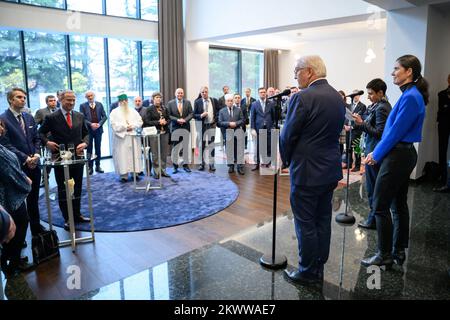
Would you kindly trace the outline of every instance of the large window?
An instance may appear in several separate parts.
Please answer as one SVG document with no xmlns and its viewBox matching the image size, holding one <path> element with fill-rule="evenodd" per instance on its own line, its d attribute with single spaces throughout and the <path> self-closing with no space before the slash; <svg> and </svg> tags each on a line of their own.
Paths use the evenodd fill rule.
<svg viewBox="0 0 450 320">
<path fill-rule="evenodd" d="M 20 35 L 18 31 L 0 31 L 0 114 L 4 112 L 9 106 L 6 97 L 7 91 L 13 87 L 24 87 L 24 79 L 22 67 L 22 59 L 20 49 Z"/>
<path fill-rule="evenodd" d="M 50 94 L 55 95 L 57 90 L 68 88 L 66 51 L 65 46 L 65 37 L 61 35 L 36 32 L 24 32 L 24 39 L 26 63 L 28 76 L 27 80 L 29 96 L 29 106 L 33 112 L 41 107 L 45 106 L 45 97 Z"/>
<path fill-rule="evenodd" d="M 209 72 L 210 96 L 220 98 L 223 94 L 222 88 L 226 85 L 230 87 L 230 92 L 234 93 L 240 91 L 240 82 L 239 76 L 240 72 L 239 61 L 239 51 L 235 50 L 222 49 L 210 48 L 209 53 Z"/>
<path fill-rule="evenodd" d="M 109 46 L 110 84 L 112 98 L 115 102 L 118 93 L 124 92 L 128 95 L 130 104 L 131 105 L 134 98 L 139 95 L 138 57 L 137 42 L 135 41 L 118 39 L 108 39 Z"/>
<path fill-rule="evenodd" d="M 150 98 L 153 93 L 160 90 L 159 81 L 159 64 L 158 41 L 143 41 L 142 44 L 143 70 L 143 81 L 144 99 Z M 164 97 L 166 100 L 167 102 L 167 97 Z"/>
<path fill-rule="evenodd" d="M 78 11 L 89 12 L 93 13 L 102 14 L 102 0 L 67 0 L 67 9 L 69 10 Z"/>
<path fill-rule="evenodd" d="M 259 87 L 263 86 L 264 52 L 233 49 L 227 49 L 210 47 L 209 52 L 209 80 L 211 96 L 219 98 L 223 95 L 223 86 L 228 85 L 231 93 L 239 92 L 243 95 L 245 88 L 251 88 L 253 97 Z"/>
<path fill-rule="evenodd" d="M 141 18 L 147 20 L 153 21 L 157 21 L 158 19 L 158 0 L 141 0 Z"/>
<path fill-rule="evenodd" d="M 136 18 L 136 0 L 107 0 L 106 3 L 106 14 L 109 15 L 118 16 L 123 17 Z"/>
<path fill-rule="evenodd" d="M 242 92 L 244 92 L 246 88 L 251 88 L 253 96 L 257 96 L 258 88 L 263 85 L 264 71 L 264 56 L 263 52 L 253 51 L 242 51 Z"/>
<path fill-rule="evenodd" d="M 22 3 L 31 4 L 35 5 L 48 7 L 59 8 L 63 9 L 64 7 L 64 0 L 21 0 L 20 2 Z"/>
</svg>

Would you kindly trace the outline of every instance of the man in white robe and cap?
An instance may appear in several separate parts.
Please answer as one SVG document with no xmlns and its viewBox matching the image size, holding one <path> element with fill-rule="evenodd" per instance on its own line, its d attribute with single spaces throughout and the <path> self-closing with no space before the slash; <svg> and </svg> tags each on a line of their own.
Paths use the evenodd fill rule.
<svg viewBox="0 0 450 320">
<path fill-rule="evenodd" d="M 133 173 L 133 157 L 134 155 L 135 166 L 134 171 L 137 175 L 143 170 L 142 166 L 141 151 L 141 139 L 135 136 L 135 129 L 142 127 L 143 123 L 142 119 L 139 113 L 128 105 L 128 98 L 126 94 L 120 94 L 118 97 L 119 103 L 119 107 L 111 111 L 110 117 L 110 121 L 113 132 L 113 137 L 112 141 L 113 147 L 113 160 L 116 173 L 120 175 L 121 182 L 127 182 L 129 173 Z M 132 146 L 132 139 L 134 139 L 134 153 Z"/>
</svg>

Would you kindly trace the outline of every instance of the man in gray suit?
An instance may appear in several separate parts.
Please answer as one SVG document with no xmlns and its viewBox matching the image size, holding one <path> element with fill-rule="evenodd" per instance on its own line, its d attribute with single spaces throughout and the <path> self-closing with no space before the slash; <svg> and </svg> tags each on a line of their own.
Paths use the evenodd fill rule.
<svg viewBox="0 0 450 320">
<path fill-rule="evenodd" d="M 39 127 L 44 121 L 46 116 L 49 115 L 58 110 L 57 105 L 57 101 L 56 97 L 52 95 L 48 95 L 45 99 L 47 106 L 38 110 L 37 111 L 34 117 L 35 122 Z"/>
<path fill-rule="evenodd" d="M 244 134 L 242 127 L 244 124 L 244 117 L 241 108 L 233 105 L 234 97 L 232 94 L 225 94 L 225 107 L 220 110 L 218 125 L 221 129 L 226 148 L 227 160 L 229 169 L 228 172 L 233 174 L 235 164 L 237 164 L 237 170 L 239 174 L 244 175 L 243 162 L 244 164 Z"/>
<path fill-rule="evenodd" d="M 181 88 L 177 88 L 175 92 L 176 98 L 168 102 L 168 106 L 167 106 L 171 122 L 170 124 L 172 136 L 176 130 L 181 129 L 188 130 L 186 131 L 190 132 L 190 121 L 193 117 L 193 111 L 191 103 L 189 100 L 184 99 L 184 90 Z M 178 164 L 175 157 L 172 153 L 172 157 L 174 169 L 173 173 L 175 174 L 179 172 L 178 169 Z M 177 145 L 183 141 L 183 137 L 180 137 L 178 141 L 172 141 L 173 151 Z M 187 163 L 183 162 L 183 168 L 186 172 L 190 173 L 191 171 Z M 183 157 L 183 150 L 181 150 L 180 156 Z M 189 152 L 187 152 L 186 156 L 189 157 Z M 189 146 L 189 141 L 187 143 Z"/>
</svg>

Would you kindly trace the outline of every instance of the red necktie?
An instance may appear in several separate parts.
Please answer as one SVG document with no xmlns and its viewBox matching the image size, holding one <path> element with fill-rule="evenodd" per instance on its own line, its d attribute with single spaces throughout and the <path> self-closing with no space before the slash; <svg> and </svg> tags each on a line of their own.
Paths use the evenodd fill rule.
<svg viewBox="0 0 450 320">
<path fill-rule="evenodd" d="M 68 126 L 71 128 L 72 128 L 72 122 L 70 112 L 67 112 L 66 114 L 66 118 Z"/>
</svg>

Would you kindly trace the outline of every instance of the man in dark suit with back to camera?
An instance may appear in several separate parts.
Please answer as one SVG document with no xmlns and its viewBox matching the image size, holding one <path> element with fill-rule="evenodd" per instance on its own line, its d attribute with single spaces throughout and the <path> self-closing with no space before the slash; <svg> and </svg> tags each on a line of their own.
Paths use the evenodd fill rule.
<svg viewBox="0 0 450 320">
<path fill-rule="evenodd" d="M 2 140 L 2 144 L 16 155 L 19 160 L 23 171 L 32 180 L 32 188 L 27 198 L 27 211 L 30 223 L 31 234 L 35 236 L 47 230 L 40 224 L 40 215 L 38 203 L 39 201 L 39 192 L 41 176 L 41 171 L 39 167 L 40 157 L 40 149 L 41 143 L 34 118 L 29 114 L 23 111 L 26 101 L 26 92 L 20 88 L 13 88 L 7 95 L 7 99 L 10 106 L 0 117 L 6 130 Z"/>
<path fill-rule="evenodd" d="M 103 130 L 103 125 L 107 120 L 106 113 L 103 106 L 101 102 L 95 101 L 95 95 L 93 91 L 88 91 L 85 95 L 87 101 L 80 105 L 80 112 L 84 115 L 85 121 L 89 131 L 89 144 L 87 150 L 88 155 L 92 155 L 93 147 L 95 143 L 95 151 L 96 157 L 95 161 L 96 167 L 96 172 L 100 173 L 104 173 L 104 172 L 100 165 L 101 153 L 101 146 Z M 89 162 L 89 174 L 93 175 L 93 165 L 94 159 Z"/>
<path fill-rule="evenodd" d="M 284 166 L 290 166 L 291 191 L 290 200 L 293 212 L 299 251 L 299 268 L 292 272 L 284 271 L 288 281 L 304 285 L 321 284 L 323 280 L 324 265 L 328 259 L 330 247 L 333 190 L 337 187 L 338 181 L 343 178 L 339 145 L 339 136 L 344 123 L 345 107 L 341 96 L 326 80 L 326 68 L 320 56 L 305 56 L 296 61 L 295 77 L 303 90 L 292 96 L 289 106 L 285 124 L 280 137 L 280 153 Z"/>
<path fill-rule="evenodd" d="M 73 144 L 75 152 L 77 156 L 83 156 L 83 151 L 87 148 L 89 141 L 89 134 L 83 114 L 73 110 L 75 105 L 75 95 L 73 91 L 69 90 L 65 90 L 61 95 L 61 108 L 56 112 L 46 117 L 43 124 L 39 130 L 41 139 L 44 145 L 51 150 L 54 155 L 59 155 L 59 145 L 64 144 L 67 151 L 69 144 Z M 83 217 L 80 211 L 83 174 L 83 164 L 74 164 L 69 166 L 69 172 L 70 178 L 73 178 L 75 182 L 74 191 L 74 197 L 72 204 L 74 219 L 76 223 L 90 222 L 89 218 Z M 65 220 L 64 229 L 69 230 L 68 219 L 68 214 L 64 174 L 63 166 L 55 167 L 55 174 L 58 190 L 58 196 L 59 206 Z M 50 138 L 46 135 L 51 132 Z"/>
<path fill-rule="evenodd" d="M 202 143 L 201 154 L 202 163 L 199 168 L 200 172 L 204 170 L 206 165 L 204 155 L 206 145 L 206 141 L 204 139 L 205 133 L 210 129 L 215 129 L 218 119 L 219 109 L 219 104 L 218 100 L 209 96 L 209 90 L 207 86 L 203 86 L 200 91 L 201 97 L 194 102 L 194 117 L 197 121 L 201 121 L 201 129 L 202 127 L 201 135 L 202 135 L 201 139 Z M 215 171 L 214 160 L 215 153 L 214 148 L 211 152 L 212 159 L 209 159 L 209 171 Z M 208 145 L 213 144 L 215 139 L 215 135 L 208 136 Z"/>
<path fill-rule="evenodd" d="M 181 88 L 177 88 L 175 94 L 176 98 L 168 102 L 168 107 L 169 114 L 171 121 L 171 133 L 173 134 L 176 130 L 180 129 L 184 129 L 190 132 L 190 120 L 194 117 L 192 106 L 189 100 L 184 99 L 184 90 Z M 189 158 L 189 150 L 184 150 L 184 158 L 183 156 L 183 152 L 181 152 L 181 157 L 183 157 L 183 169 L 190 174 L 191 170 L 186 162 Z M 172 155 L 174 169 L 173 174 L 178 174 L 178 163 L 175 163 L 177 159 Z M 173 142 L 173 148 L 183 141 L 183 137 L 181 137 L 179 141 Z"/>
</svg>

